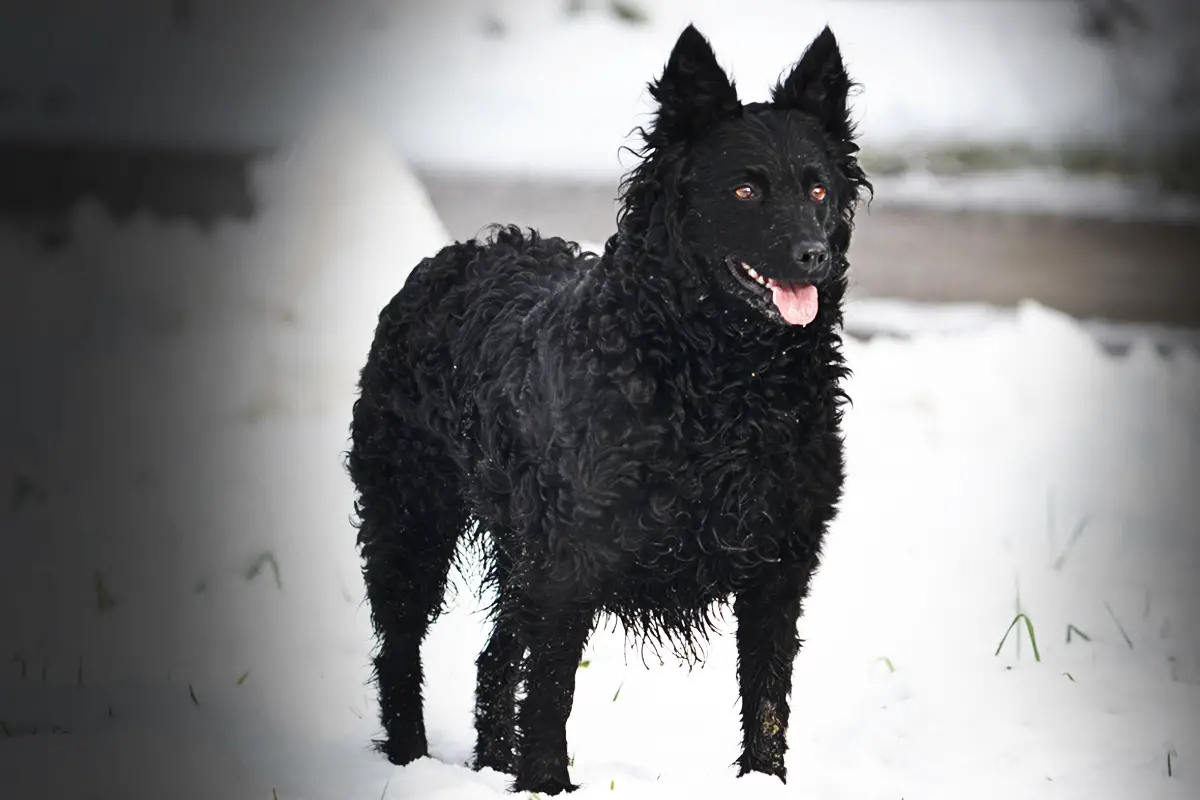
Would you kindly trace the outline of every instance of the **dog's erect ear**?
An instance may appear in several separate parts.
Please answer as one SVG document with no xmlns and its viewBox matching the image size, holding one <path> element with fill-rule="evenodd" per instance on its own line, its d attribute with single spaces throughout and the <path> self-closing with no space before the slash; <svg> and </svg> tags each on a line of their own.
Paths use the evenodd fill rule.
<svg viewBox="0 0 1200 800">
<path fill-rule="evenodd" d="M 654 125 L 654 138 L 663 143 L 690 139 L 718 120 L 736 115 L 741 109 L 734 84 L 720 66 L 709 43 L 694 26 L 689 25 L 681 34 L 673 49 L 661 78 L 649 86 L 651 95 L 659 105 Z"/>
<path fill-rule="evenodd" d="M 829 133 L 840 139 L 849 139 L 853 132 L 848 113 L 847 101 L 851 82 L 845 69 L 837 41 L 829 26 L 825 28 L 813 41 L 785 80 L 772 89 L 772 100 L 777 107 L 803 111 L 816 117 Z"/>
</svg>

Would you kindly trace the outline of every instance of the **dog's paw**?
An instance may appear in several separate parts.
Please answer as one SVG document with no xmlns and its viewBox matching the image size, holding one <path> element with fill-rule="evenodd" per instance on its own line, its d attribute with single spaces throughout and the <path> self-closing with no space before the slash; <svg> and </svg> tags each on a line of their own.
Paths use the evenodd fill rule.
<svg viewBox="0 0 1200 800">
<path fill-rule="evenodd" d="M 399 739 L 375 740 L 374 745 L 376 750 L 385 756 L 390 763 L 396 766 L 405 766 L 428 755 L 428 748 L 424 736 Z"/>
<path fill-rule="evenodd" d="M 787 784 L 786 769 L 781 759 L 774 761 L 743 756 L 737 763 L 738 770 L 736 776 L 740 778 L 752 773 L 761 774 L 775 777 L 783 783 Z"/>
<path fill-rule="evenodd" d="M 536 780 L 528 780 L 519 777 L 511 786 L 511 792 L 530 792 L 547 796 L 551 796 L 574 791 L 580 787 L 566 779 L 551 778 Z"/>
</svg>

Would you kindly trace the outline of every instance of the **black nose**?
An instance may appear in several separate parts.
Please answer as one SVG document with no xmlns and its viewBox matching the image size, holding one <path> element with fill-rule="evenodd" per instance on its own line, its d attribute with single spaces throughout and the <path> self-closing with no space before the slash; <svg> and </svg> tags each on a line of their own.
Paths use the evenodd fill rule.
<svg viewBox="0 0 1200 800">
<path fill-rule="evenodd" d="M 829 261 L 829 247 L 823 242 L 815 241 L 803 241 L 794 245 L 792 249 L 792 255 L 795 262 L 805 270 L 816 271 L 824 269 Z"/>
</svg>

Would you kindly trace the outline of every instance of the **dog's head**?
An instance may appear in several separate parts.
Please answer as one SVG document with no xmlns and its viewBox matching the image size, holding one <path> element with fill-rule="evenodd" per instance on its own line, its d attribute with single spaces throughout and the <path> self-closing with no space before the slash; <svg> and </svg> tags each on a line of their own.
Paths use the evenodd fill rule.
<svg viewBox="0 0 1200 800">
<path fill-rule="evenodd" d="M 641 215 L 647 224 L 665 226 L 665 242 L 672 258 L 699 272 L 700 277 L 779 323 L 808 325 L 817 315 L 821 287 L 842 281 L 855 208 L 860 189 L 871 187 L 857 162 L 853 128 L 847 107 L 850 84 L 834 34 L 827 28 L 818 35 L 787 75 L 773 87 L 770 102 L 743 104 L 706 39 L 690 25 L 676 43 L 661 78 L 649 85 L 658 108 L 652 125 L 644 131 L 643 161 L 627 178 L 623 186 L 624 216 Z"/>
</svg>

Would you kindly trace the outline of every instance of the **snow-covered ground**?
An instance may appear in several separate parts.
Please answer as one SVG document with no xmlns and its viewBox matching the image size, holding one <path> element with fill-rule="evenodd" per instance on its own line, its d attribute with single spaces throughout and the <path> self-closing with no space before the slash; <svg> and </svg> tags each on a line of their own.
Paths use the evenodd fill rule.
<svg viewBox="0 0 1200 800">
<path fill-rule="evenodd" d="M 0 523 L 0 794 L 7 798 L 108 797 L 453 800 L 501 798 L 507 777 L 469 771 L 473 663 L 485 631 L 465 582 L 427 641 L 427 715 L 433 758 L 397 770 L 367 750 L 376 725 L 367 667 L 371 642 L 350 521 L 353 494 L 342 468 L 354 382 L 379 308 L 416 262 L 447 239 L 422 189 L 389 147 L 355 126 L 331 122 L 260 173 L 265 214 L 253 223 L 226 223 L 209 235 L 185 226 L 117 225 L 84 206 L 70 247 L 47 255 L 9 231 L 0 236 L 0 334 L 24 346 L 1 361 L 0 477 L 13 491 Z M 617 631 L 598 634 L 588 649 L 568 733 L 581 797 L 727 798 L 1193 798 L 1200 795 L 1200 635 L 1195 616 L 1200 459 L 1200 357 L 1187 349 L 1162 358 L 1146 345 L 1121 358 L 1106 357 L 1080 324 L 1049 309 L 1027 304 L 1009 317 L 979 315 L 956 331 L 848 343 L 854 405 L 847 415 L 850 483 L 800 630 L 807 643 L 797 662 L 788 787 L 760 776 L 737 780 L 730 768 L 738 743 L 732 637 L 715 639 L 706 666 L 691 673 L 674 662 L 646 667 Z M 997 648 L 1019 610 L 1033 623 L 1039 648 L 1019 626 Z"/>
<path fill-rule="evenodd" d="M 873 177 L 876 201 L 882 205 L 901 204 L 953 212 L 965 210 L 1009 212 L 1129 221 L 1200 222 L 1200 199 L 1187 194 L 1166 192 L 1150 178 L 1111 174 L 1077 174 L 1061 168 L 1031 167 L 986 170 L 947 174 L 914 165 L 900 173 Z"/>
</svg>

